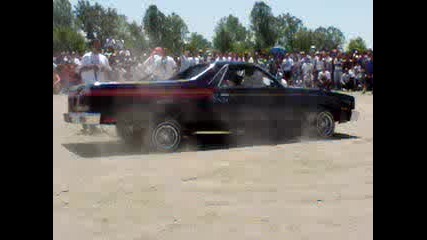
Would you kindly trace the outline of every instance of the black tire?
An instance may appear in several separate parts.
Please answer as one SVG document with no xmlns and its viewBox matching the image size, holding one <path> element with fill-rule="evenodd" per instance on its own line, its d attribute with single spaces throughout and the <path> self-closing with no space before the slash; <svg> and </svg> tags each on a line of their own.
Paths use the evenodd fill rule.
<svg viewBox="0 0 427 240">
<path fill-rule="evenodd" d="M 308 132 L 310 136 L 314 136 L 322 138 L 329 138 L 333 136 L 335 131 L 335 121 L 333 116 L 331 112 L 327 110 L 320 110 L 320 111 L 309 113 L 306 118 L 305 123 L 303 126 L 303 131 L 309 130 L 308 131 Z M 306 132 L 303 132 L 302 135 L 305 135 Z"/>
<path fill-rule="evenodd" d="M 182 128 L 180 124 L 176 120 L 168 118 L 160 119 L 150 121 L 149 126 L 145 135 L 144 139 L 144 144 L 149 147 L 149 150 L 159 152 L 174 152 L 179 148 L 182 141 Z"/>
</svg>

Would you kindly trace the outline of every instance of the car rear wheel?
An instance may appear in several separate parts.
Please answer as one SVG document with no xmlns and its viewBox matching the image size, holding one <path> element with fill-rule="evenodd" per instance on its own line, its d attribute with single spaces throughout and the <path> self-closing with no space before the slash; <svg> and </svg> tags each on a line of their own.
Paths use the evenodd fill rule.
<svg viewBox="0 0 427 240">
<path fill-rule="evenodd" d="M 170 119 L 164 119 L 162 120 L 154 121 L 151 123 L 145 138 L 145 144 L 149 145 L 150 150 L 161 152 L 172 152 L 178 149 L 181 143 L 182 139 L 182 128 L 180 124 L 176 120 Z"/>
</svg>

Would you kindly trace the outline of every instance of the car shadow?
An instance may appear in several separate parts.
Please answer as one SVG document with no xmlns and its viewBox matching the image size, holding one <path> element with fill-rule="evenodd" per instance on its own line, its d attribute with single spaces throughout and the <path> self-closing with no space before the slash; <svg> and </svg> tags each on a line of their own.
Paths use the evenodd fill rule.
<svg viewBox="0 0 427 240">
<path fill-rule="evenodd" d="M 358 139 L 359 137 L 341 133 L 337 133 L 329 139 L 321 139 L 315 138 L 305 139 L 298 137 L 292 137 L 279 140 L 273 140 L 267 137 L 249 138 L 248 137 L 234 138 L 231 142 L 229 137 L 221 136 L 201 136 L 183 139 L 182 146 L 177 152 L 204 151 L 219 150 L 245 147 L 269 145 L 290 144 L 301 142 L 314 141 L 332 141 L 350 139 Z M 145 154 L 149 154 L 148 150 L 137 149 L 127 146 L 122 141 L 104 141 L 102 142 L 72 143 L 65 143 L 61 145 L 67 149 L 67 150 L 83 158 L 95 158 L 102 157 L 125 156 Z"/>
</svg>

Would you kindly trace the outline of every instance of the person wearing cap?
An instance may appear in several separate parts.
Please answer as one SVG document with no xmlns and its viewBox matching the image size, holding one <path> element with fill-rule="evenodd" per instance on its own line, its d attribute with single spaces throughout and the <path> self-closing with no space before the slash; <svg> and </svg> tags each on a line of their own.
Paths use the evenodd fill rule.
<svg viewBox="0 0 427 240">
<path fill-rule="evenodd" d="M 107 77 L 108 71 L 111 71 L 111 67 L 110 67 L 108 59 L 105 55 L 101 54 L 101 41 L 95 38 L 92 42 L 92 50 L 84 55 L 80 63 L 76 69 L 76 71 L 81 75 L 81 79 L 84 84 L 92 84 L 96 82 L 102 81 L 106 81 Z"/>
</svg>

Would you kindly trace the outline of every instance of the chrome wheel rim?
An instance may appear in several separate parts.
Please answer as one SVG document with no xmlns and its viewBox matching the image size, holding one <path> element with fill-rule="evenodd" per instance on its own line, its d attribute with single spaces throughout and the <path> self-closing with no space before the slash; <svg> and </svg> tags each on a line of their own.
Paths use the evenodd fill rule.
<svg viewBox="0 0 427 240">
<path fill-rule="evenodd" d="M 322 112 L 318 115 L 317 120 L 317 129 L 320 136 L 331 136 L 334 130 L 334 121 L 332 115 L 326 112 Z"/>
<path fill-rule="evenodd" d="M 179 135 L 178 131 L 173 125 L 169 124 L 165 124 L 158 127 L 157 127 L 152 136 L 152 140 L 157 147 L 163 149 L 168 150 L 173 148 L 178 144 L 180 136 Z"/>
</svg>

